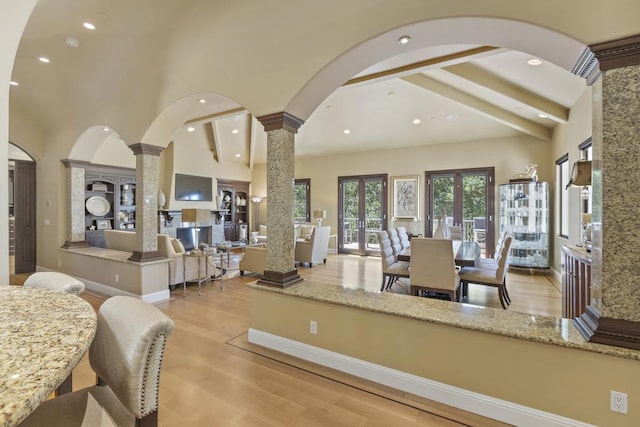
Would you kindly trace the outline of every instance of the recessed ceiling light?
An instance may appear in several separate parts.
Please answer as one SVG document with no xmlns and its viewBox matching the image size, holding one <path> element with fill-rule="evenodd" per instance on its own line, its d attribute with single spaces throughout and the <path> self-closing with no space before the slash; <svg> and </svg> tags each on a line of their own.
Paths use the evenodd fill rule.
<svg viewBox="0 0 640 427">
<path fill-rule="evenodd" d="M 8 83 L 12 86 L 18 86 L 19 84 L 15 81 L 11 81 Z"/>
<path fill-rule="evenodd" d="M 539 118 L 543 118 L 544 119 L 548 118 L 548 115 L 547 115 L 543 113 L 539 113 L 538 116 Z"/>
<path fill-rule="evenodd" d="M 326 105 L 325 109 L 326 108 L 327 109 L 331 109 L 332 107 L 332 105 Z"/>
<path fill-rule="evenodd" d="M 452 121 L 456 119 L 457 119 L 457 114 L 453 113 L 450 113 L 445 116 L 445 117 L 447 120 Z"/>
<path fill-rule="evenodd" d="M 203 104 L 207 102 L 206 99 L 201 98 L 200 97 L 199 102 Z"/>
<path fill-rule="evenodd" d="M 237 158 L 241 157 L 241 154 L 235 154 L 236 159 Z"/>
<path fill-rule="evenodd" d="M 65 37 L 65 44 L 70 47 L 76 48 L 80 46 L 80 42 L 78 39 L 71 37 Z"/>
<path fill-rule="evenodd" d="M 347 135 L 351 133 L 352 132 L 348 129 L 346 129 L 342 132 Z"/>
<path fill-rule="evenodd" d="M 396 95 L 394 91 L 390 91 L 386 94 L 389 96 L 394 96 Z"/>
<path fill-rule="evenodd" d="M 103 127 L 103 131 L 106 132 L 110 131 L 110 128 L 108 127 Z"/>
<path fill-rule="evenodd" d="M 38 60 L 43 63 L 50 63 L 50 60 L 46 57 L 39 57 Z"/>
<path fill-rule="evenodd" d="M 232 132 L 232 134 L 236 134 L 240 132 L 239 131 L 238 129 L 233 129 Z"/>
<path fill-rule="evenodd" d="M 192 127 L 188 127 L 187 130 L 189 132 L 194 132 L 195 130 L 195 128 L 191 126 Z"/>
<path fill-rule="evenodd" d="M 405 36 L 401 36 L 398 40 L 398 43 L 404 45 L 408 44 L 411 40 L 411 37 L 407 35 L 403 35 Z"/>
<path fill-rule="evenodd" d="M 528 64 L 533 66 L 537 66 L 542 64 L 542 62 L 540 59 L 536 58 L 532 58 L 527 61 Z"/>
<path fill-rule="evenodd" d="M 422 123 L 421 122 L 421 120 L 417 118 L 413 120 L 412 123 L 417 125 L 418 124 Z"/>
<path fill-rule="evenodd" d="M 85 28 L 89 30 L 94 30 L 96 29 L 95 25 L 89 22 L 85 22 L 81 25 Z"/>
</svg>

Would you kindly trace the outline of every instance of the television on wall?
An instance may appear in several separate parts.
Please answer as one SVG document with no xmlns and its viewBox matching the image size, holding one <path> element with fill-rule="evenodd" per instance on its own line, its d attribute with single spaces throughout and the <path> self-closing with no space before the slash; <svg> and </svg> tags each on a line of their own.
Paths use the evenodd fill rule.
<svg viewBox="0 0 640 427">
<path fill-rule="evenodd" d="M 180 174 L 176 173 L 175 178 L 175 199 L 182 201 L 212 201 L 212 178 L 208 177 Z"/>
</svg>

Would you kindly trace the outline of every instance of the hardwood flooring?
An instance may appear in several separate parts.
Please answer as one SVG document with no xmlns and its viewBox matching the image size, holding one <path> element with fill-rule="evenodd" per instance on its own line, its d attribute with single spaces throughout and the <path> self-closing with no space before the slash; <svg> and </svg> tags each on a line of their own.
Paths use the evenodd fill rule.
<svg viewBox="0 0 640 427">
<path fill-rule="evenodd" d="M 186 296 L 181 289 L 173 291 L 170 301 L 157 306 L 175 321 L 176 328 L 168 340 L 162 372 L 159 419 L 160 426 L 432 426 L 436 427 L 469 426 L 500 426 L 504 424 L 306 362 L 248 343 L 246 337 L 249 324 L 250 295 L 246 284 L 255 280 L 255 276 L 239 276 L 225 281 L 222 290 L 217 282 L 204 285 L 202 295 L 197 295 L 197 285 L 188 285 Z M 379 291 L 381 278 L 381 264 L 379 259 L 344 255 L 330 255 L 327 264 L 297 269 L 304 278 Z M 544 276 L 515 275 L 510 273 L 507 281 L 513 302 L 509 309 L 535 314 L 560 315 L 560 291 Z M 495 289 L 471 285 L 466 302 L 500 307 Z M 95 378 L 86 356 L 73 373 L 73 390 L 92 385 Z M 97 309 L 104 300 L 104 296 L 87 292 L 82 296 Z M 405 292 L 405 284 L 400 283 L 393 286 L 394 292 Z M 11 281 L 17 285 L 25 279 L 15 276 Z"/>
</svg>

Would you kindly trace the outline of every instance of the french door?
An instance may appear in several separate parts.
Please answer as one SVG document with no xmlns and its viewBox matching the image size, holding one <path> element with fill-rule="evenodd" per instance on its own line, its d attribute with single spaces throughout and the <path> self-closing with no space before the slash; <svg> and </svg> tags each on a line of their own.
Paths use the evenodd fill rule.
<svg viewBox="0 0 640 427">
<path fill-rule="evenodd" d="M 479 243 L 486 256 L 493 256 L 495 227 L 494 202 L 494 167 L 469 169 L 436 171 L 429 171 L 425 172 L 426 191 L 426 203 L 425 210 L 427 218 L 425 222 L 425 236 L 433 236 L 440 222 L 444 222 L 449 226 L 460 226 L 464 241 L 474 241 Z"/>
<path fill-rule="evenodd" d="M 377 232 L 387 228 L 387 174 L 378 175 L 370 175 L 338 177 L 338 204 L 338 232 L 339 252 L 364 255 L 379 255 L 379 249 Z"/>
</svg>

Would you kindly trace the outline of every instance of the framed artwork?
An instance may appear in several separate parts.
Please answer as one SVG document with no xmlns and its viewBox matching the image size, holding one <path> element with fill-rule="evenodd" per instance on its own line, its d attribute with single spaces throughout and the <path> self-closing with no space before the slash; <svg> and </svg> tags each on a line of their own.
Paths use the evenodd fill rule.
<svg viewBox="0 0 640 427">
<path fill-rule="evenodd" d="M 403 177 L 392 177 L 393 201 L 393 218 L 398 219 L 419 219 L 419 190 L 420 176 L 405 176 Z"/>
<path fill-rule="evenodd" d="M 96 228 L 99 230 L 104 230 L 111 229 L 111 224 L 110 220 L 96 220 Z"/>
</svg>

